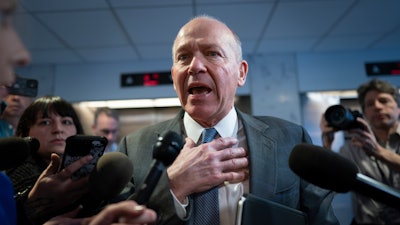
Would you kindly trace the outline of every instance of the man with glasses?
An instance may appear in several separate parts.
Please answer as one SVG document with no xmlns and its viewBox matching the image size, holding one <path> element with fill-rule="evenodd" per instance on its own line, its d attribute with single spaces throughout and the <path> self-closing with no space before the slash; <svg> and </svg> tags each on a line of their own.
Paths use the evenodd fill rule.
<svg viewBox="0 0 400 225">
<path fill-rule="evenodd" d="M 117 141 L 119 130 L 119 115 L 117 111 L 113 109 L 107 108 L 99 108 L 95 111 L 94 116 L 94 121 L 92 127 L 93 132 L 95 135 L 102 136 L 106 137 L 108 141 L 108 144 L 104 153 L 116 151 L 118 146 Z"/>
</svg>

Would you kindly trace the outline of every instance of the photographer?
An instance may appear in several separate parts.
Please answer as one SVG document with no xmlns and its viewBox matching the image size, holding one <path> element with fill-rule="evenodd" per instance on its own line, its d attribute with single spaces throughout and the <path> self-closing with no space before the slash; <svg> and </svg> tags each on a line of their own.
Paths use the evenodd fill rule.
<svg viewBox="0 0 400 225">
<path fill-rule="evenodd" d="M 334 132 L 340 130 L 344 130 L 351 135 L 351 141 L 346 141 L 340 150 L 340 154 L 351 160 L 357 165 L 359 172 L 389 186 L 400 189 L 400 129 L 398 120 L 400 111 L 400 98 L 398 89 L 389 83 L 384 81 L 374 79 L 360 86 L 357 90 L 358 96 L 358 100 L 362 110 L 364 119 L 360 116 L 354 116 L 353 126 L 341 127 L 334 126 L 326 120 L 325 115 L 322 116 L 320 125 L 322 133 L 322 138 L 324 147 L 330 149 L 334 140 Z M 400 211 L 389 207 L 377 201 L 357 193 L 352 193 L 352 200 L 354 212 L 354 218 L 352 224 L 400 224 Z"/>
</svg>

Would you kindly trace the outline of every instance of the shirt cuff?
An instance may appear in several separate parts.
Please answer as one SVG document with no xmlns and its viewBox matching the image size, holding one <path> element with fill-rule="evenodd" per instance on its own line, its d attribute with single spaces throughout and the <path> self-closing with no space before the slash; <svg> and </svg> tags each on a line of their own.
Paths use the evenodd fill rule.
<svg viewBox="0 0 400 225">
<path fill-rule="evenodd" d="M 173 197 L 175 209 L 178 217 L 183 220 L 187 217 L 187 213 L 186 208 L 189 204 L 188 198 L 186 197 L 184 201 L 184 203 L 181 203 L 176 197 L 172 191 L 171 189 L 170 192 Z"/>
</svg>

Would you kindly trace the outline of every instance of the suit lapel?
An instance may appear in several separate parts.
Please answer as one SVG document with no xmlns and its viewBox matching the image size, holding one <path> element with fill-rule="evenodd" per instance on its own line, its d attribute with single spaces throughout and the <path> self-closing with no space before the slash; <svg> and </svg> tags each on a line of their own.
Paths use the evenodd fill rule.
<svg viewBox="0 0 400 225">
<path fill-rule="evenodd" d="M 275 192 L 276 176 L 277 172 L 276 171 L 276 141 L 272 139 L 268 134 L 269 126 L 263 122 L 238 111 L 238 114 L 242 121 L 246 133 L 250 164 L 250 193 L 256 194 L 258 196 L 268 198 Z"/>
</svg>

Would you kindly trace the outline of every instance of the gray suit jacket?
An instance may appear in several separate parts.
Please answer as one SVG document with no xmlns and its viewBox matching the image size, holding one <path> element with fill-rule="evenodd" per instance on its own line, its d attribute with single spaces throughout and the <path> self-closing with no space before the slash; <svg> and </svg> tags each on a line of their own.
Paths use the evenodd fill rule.
<svg viewBox="0 0 400 225">
<path fill-rule="evenodd" d="M 284 120 L 272 117 L 254 117 L 237 110 L 239 118 L 243 124 L 246 135 L 249 153 L 250 171 L 250 192 L 260 197 L 272 200 L 303 211 L 307 214 L 309 223 L 317 225 L 339 224 L 331 206 L 331 202 L 333 198 L 333 193 L 308 183 L 300 178 L 292 172 L 288 165 L 288 158 L 294 146 L 299 143 L 306 142 L 310 143 L 311 139 L 303 127 Z M 153 160 L 152 156 L 153 146 L 157 141 L 158 136 L 165 131 L 171 130 L 183 135 L 183 117 L 184 113 L 182 110 L 175 118 L 140 130 L 123 138 L 119 146 L 119 151 L 126 153 L 133 163 L 133 177 L 131 185 L 133 191 L 143 182 Z M 184 224 L 176 215 L 172 197 L 170 193 L 168 181 L 166 173 L 164 173 L 148 203 L 148 207 L 154 209 L 158 214 L 159 218 L 157 224 Z"/>
</svg>

